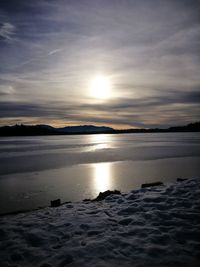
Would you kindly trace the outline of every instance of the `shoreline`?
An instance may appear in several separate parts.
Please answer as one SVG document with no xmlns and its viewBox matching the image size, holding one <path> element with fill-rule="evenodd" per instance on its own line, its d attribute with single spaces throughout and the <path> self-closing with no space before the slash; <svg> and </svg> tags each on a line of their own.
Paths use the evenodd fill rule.
<svg viewBox="0 0 200 267">
<path fill-rule="evenodd" d="M 200 245 L 200 179 L 190 179 L 164 186 L 158 186 L 139 189 L 124 193 L 111 195 L 100 201 L 92 201 L 73 203 L 67 203 L 55 208 L 48 207 L 40 210 L 12 215 L 0 216 L 0 232 L 1 236 L 0 247 L 0 260 L 1 266 L 8 266 L 17 264 L 19 266 L 37 266 L 41 267 L 66 266 L 76 267 L 81 265 L 85 267 L 98 266 L 109 266 L 116 267 L 120 265 L 127 267 L 136 266 L 198 266 L 200 259 L 199 249 Z"/>
<path fill-rule="evenodd" d="M 132 189 L 131 191 L 135 190 L 139 190 L 143 188 L 143 186 L 146 187 L 150 189 L 152 187 L 159 186 L 168 186 L 173 184 L 177 182 L 182 182 L 188 180 L 196 179 L 200 179 L 200 178 L 196 177 L 197 178 L 177 178 L 176 181 L 165 184 L 159 181 L 145 184 L 141 184 L 141 188 L 137 189 Z M 51 205 L 47 206 L 44 206 L 38 207 L 31 209 L 18 210 L 9 212 L 2 213 L 2 215 L 0 212 L 0 218 L 4 216 L 17 215 L 17 214 L 26 213 L 43 210 L 47 208 L 55 208 L 55 207 L 51 207 Z M 75 204 L 87 202 L 91 202 L 95 200 L 96 199 L 83 199 L 80 201 L 69 201 L 61 202 L 59 206 L 56 206 L 58 207 L 62 206 L 66 204 Z M 120 192 L 119 190 L 120 194 L 125 194 L 129 192 Z M 99 192 L 99 194 L 97 197 L 102 193 L 105 193 L 103 192 Z M 49 202 L 54 201 L 56 200 L 52 200 Z M 159 184 L 157 185 L 157 183 L 160 183 L 160 185 Z M 101 201 L 105 199 L 100 200 Z M 146 186 L 143 185 L 148 185 Z M 109 189 L 108 191 L 110 191 Z M 113 192 L 112 190 L 111 192 Z"/>
</svg>

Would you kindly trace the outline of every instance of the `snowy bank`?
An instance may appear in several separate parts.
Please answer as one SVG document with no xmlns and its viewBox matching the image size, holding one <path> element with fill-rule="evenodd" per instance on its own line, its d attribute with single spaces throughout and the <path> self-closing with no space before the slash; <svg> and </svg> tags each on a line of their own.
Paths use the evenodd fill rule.
<svg viewBox="0 0 200 267">
<path fill-rule="evenodd" d="M 59 266 L 105 267 L 128 266 L 200 266 L 200 179 L 192 179 L 166 186 L 161 186 L 136 190 L 118 195 L 113 195 L 100 202 L 88 202 L 65 204 L 57 208 L 48 208 L 32 212 L 0 217 L 0 266 L 38 266 L 42 267 Z"/>
</svg>

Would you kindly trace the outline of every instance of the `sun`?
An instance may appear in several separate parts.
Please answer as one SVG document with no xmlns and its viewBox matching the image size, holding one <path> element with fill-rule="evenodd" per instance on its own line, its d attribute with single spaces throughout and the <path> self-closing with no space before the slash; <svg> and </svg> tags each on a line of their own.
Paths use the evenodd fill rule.
<svg viewBox="0 0 200 267">
<path fill-rule="evenodd" d="M 96 99 L 105 100 L 110 98 L 111 96 L 111 83 L 109 78 L 105 76 L 101 75 L 94 77 L 90 82 L 90 96 Z"/>
</svg>

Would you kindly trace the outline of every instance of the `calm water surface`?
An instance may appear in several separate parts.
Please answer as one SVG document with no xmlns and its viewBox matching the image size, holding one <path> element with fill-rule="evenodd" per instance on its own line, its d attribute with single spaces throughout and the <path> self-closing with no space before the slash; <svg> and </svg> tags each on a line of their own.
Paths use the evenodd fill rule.
<svg viewBox="0 0 200 267">
<path fill-rule="evenodd" d="M 0 213 L 10 212 L 19 210 L 36 208 L 40 206 L 48 206 L 51 199 L 61 198 L 62 202 L 67 201 L 79 201 L 85 198 L 95 198 L 100 191 L 117 189 L 124 191 L 139 188 L 143 182 L 162 181 L 166 183 L 174 182 L 177 177 L 188 178 L 193 178 L 200 177 L 199 156 L 200 158 L 200 137 L 199 133 L 150 133 L 148 134 L 100 135 L 66 136 L 10 137 L 0 138 Z"/>
</svg>

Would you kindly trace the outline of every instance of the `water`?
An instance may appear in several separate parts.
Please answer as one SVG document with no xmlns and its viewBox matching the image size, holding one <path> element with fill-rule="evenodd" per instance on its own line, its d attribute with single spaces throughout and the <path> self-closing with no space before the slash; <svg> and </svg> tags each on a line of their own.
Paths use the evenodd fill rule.
<svg viewBox="0 0 200 267">
<path fill-rule="evenodd" d="M 199 133 L 150 133 L 148 134 L 100 135 L 64 136 L 11 137 L 0 138 L 0 213 L 11 212 L 19 210 L 32 209 L 42 206 L 49 206 L 50 200 L 61 198 L 62 202 L 67 201 L 79 201 L 85 198 L 94 198 L 101 191 L 118 189 L 122 191 L 127 191 L 138 188 L 145 182 L 162 181 L 166 183 L 173 182 L 177 177 L 188 178 L 200 177 L 199 159 L 200 155 L 200 137 Z"/>
</svg>

